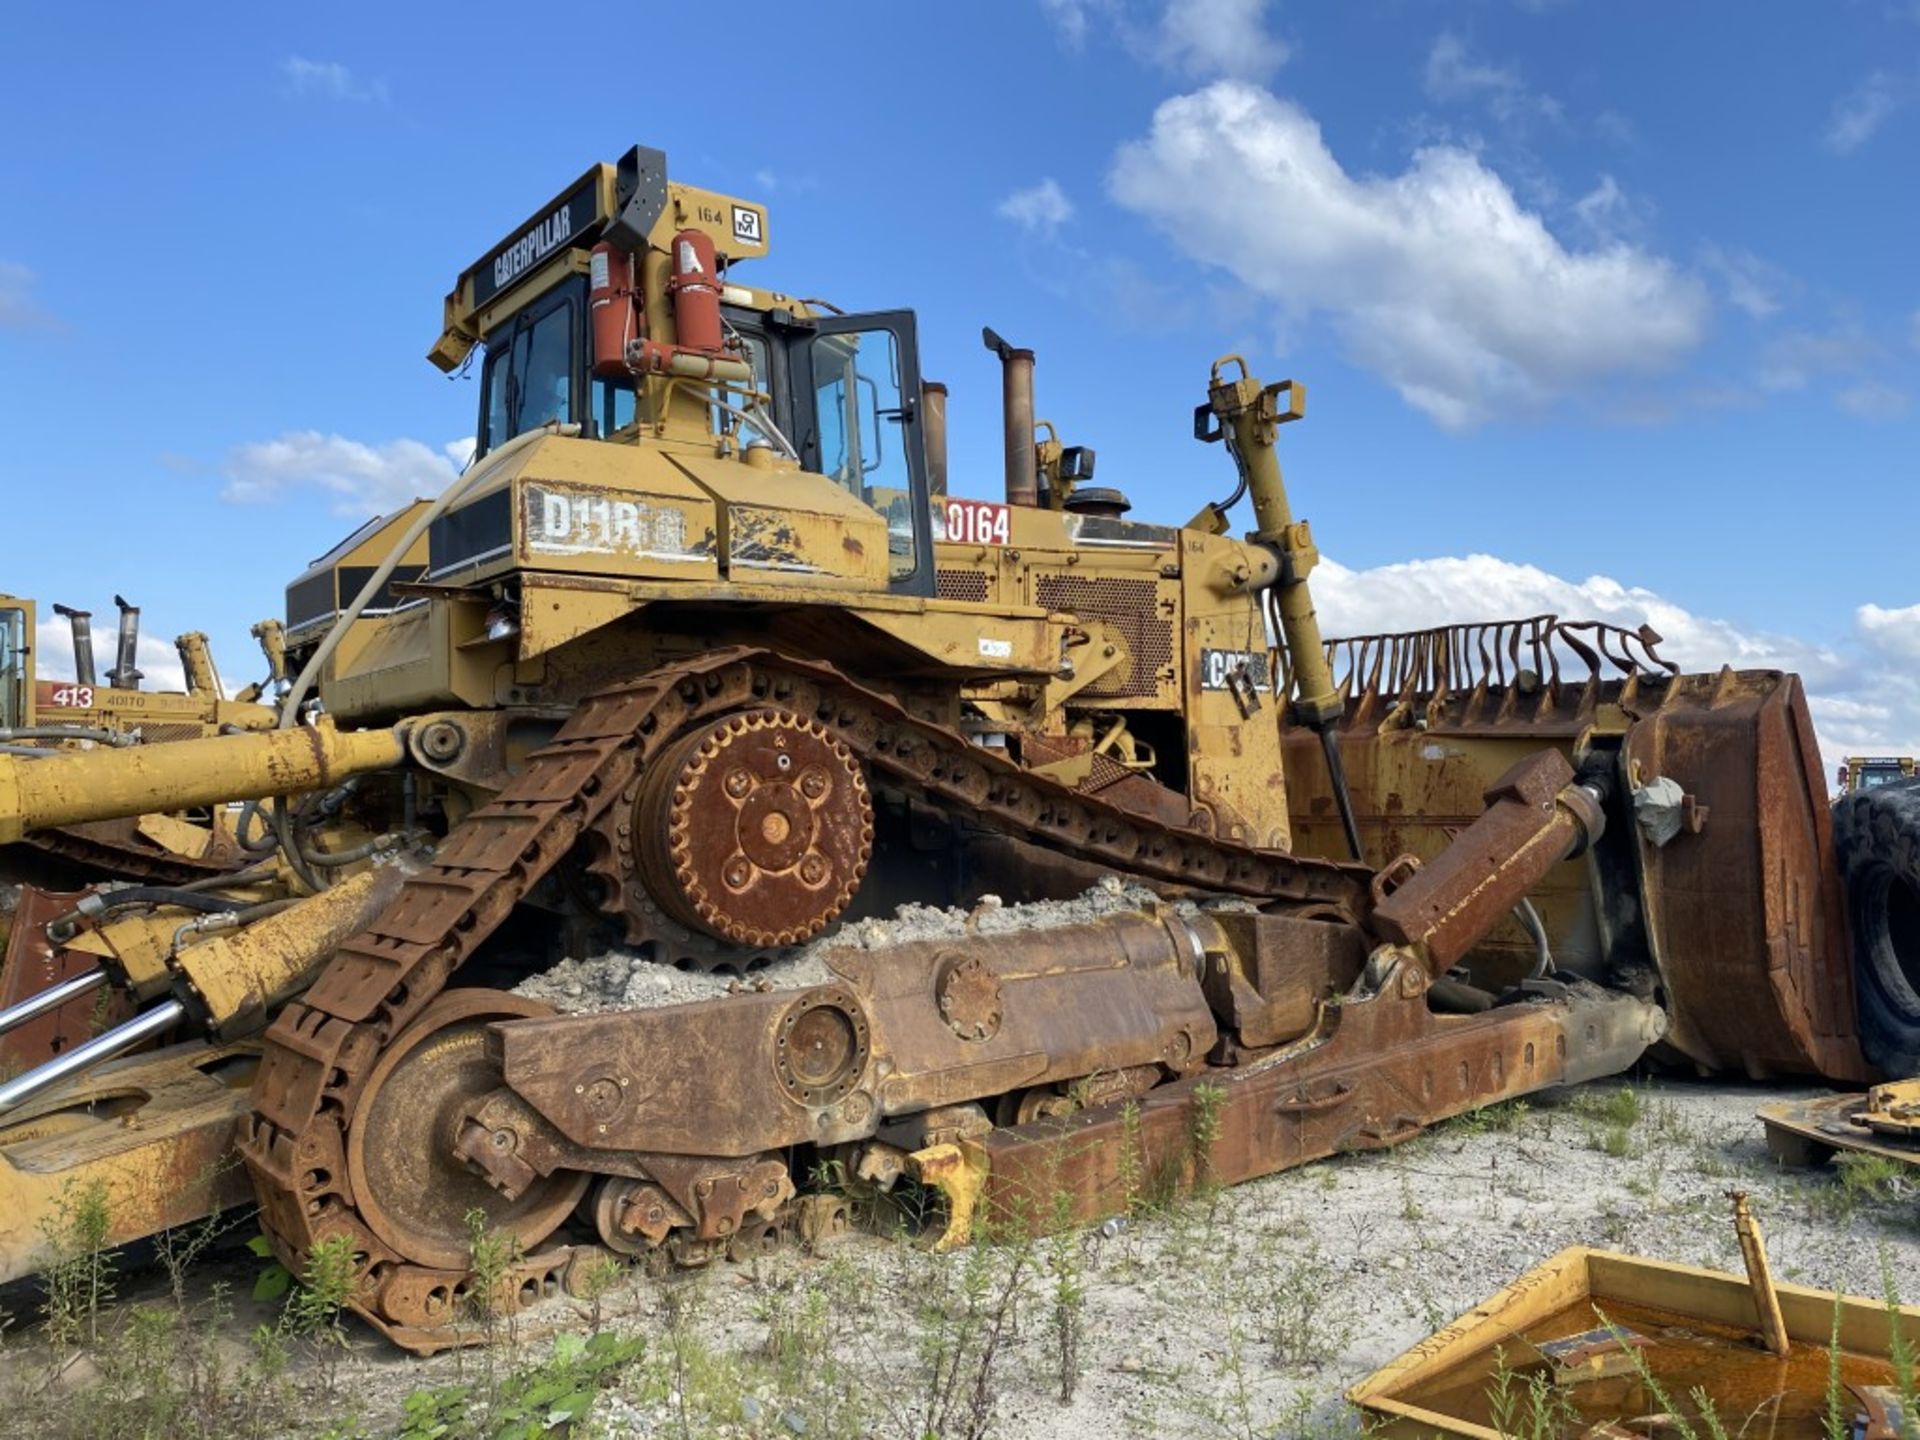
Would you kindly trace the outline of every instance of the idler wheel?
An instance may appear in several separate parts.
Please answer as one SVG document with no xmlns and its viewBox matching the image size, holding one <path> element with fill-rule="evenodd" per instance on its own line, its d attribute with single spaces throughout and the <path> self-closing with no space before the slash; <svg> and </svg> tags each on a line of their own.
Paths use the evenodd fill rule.
<svg viewBox="0 0 1920 1440">
<path fill-rule="evenodd" d="M 523 1251 L 532 1249 L 556 1229 L 583 1196 L 591 1176 L 562 1171 L 532 1184 L 516 1201 L 506 1199 L 454 1154 L 464 1108 L 500 1086 L 501 1076 L 486 1054 L 486 1029 L 492 1022 L 551 1015 L 550 1006 L 492 989 L 451 990 L 430 1003 L 373 1067 L 355 1110 L 347 1138 L 347 1173 L 362 1218 L 378 1237 L 407 1259 L 431 1267 L 464 1270 L 471 1264 L 470 1210 L 483 1213 L 488 1232 L 512 1237 Z"/>
<path fill-rule="evenodd" d="M 840 916 L 854 896 L 871 860 L 874 834 L 872 803 L 859 760 L 845 743 L 815 721 L 770 707 L 724 716 L 680 738 L 650 768 L 633 805 L 634 867 L 642 883 L 664 911 L 682 923 L 743 946 L 794 945 L 814 937 Z"/>
</svg>

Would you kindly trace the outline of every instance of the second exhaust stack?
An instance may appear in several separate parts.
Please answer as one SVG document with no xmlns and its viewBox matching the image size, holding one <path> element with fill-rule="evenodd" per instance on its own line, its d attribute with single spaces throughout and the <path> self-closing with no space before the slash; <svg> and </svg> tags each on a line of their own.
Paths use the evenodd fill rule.
<svg viewBox="0 0 1920 1440">
<path fill-rule="evenodd" d="M 1034 440 L 1033 350 L 1012 347 L 990 327 L 983 327 L 983 343 L 997 354 L 1003 365 L 1003 417 L 1005 441 L 1005 498 L 1008 505 L 1037 506 L 1039 502 Z"/>
<path fill-rule="evenodd" d="M 140 609 L 116 594 L 115 602 L 120 612 L 116 665 L 108 675 L 109 687 L 136 691 L 143 676 L 136 664 Z"/>
</svg>

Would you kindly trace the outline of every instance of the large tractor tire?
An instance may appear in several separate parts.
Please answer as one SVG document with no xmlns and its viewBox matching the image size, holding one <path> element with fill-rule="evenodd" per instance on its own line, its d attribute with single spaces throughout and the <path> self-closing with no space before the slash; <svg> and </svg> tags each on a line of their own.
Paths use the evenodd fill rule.
<svg viewBox="0 0 1920 1440">
<path fill-rule="evenodd" d="M 1843 799 L 1834 811 L 1836 847 L 1846 888 L 1853 941 L 1858 1032 L 1865 1057 L 1890 1079 L 1920 1074 L 1920 781 L 1904 781 L 1857 792 Z"/>
</svg>

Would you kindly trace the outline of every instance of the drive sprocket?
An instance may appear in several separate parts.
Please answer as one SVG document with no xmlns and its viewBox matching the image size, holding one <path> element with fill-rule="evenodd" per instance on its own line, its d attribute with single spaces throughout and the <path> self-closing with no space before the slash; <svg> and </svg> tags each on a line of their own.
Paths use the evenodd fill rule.
<svg viewBox="0 0 1920 1440">
<path fill-rule="evenodd" d="M 714 951 L 715 964 L 741 951 L 795 946 L 822 932 L 844 912 L 868 870 L 874 846 L 874 810 L 861 762 L 848 745 L 817 720 L 767 706 L 720 717 L 675 740 L 599 827 L 610 844 L 622 908 L 633 930 L 660 932 L 664 922 L 720 944 L 687 948 Z"/>
</svg>

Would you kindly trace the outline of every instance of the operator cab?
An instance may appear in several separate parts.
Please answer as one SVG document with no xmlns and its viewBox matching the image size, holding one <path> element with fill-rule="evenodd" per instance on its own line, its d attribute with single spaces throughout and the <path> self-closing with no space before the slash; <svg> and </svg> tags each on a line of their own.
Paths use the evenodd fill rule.
<svg viewBox="0 0 1920 1440">
<path fill-rule="evenodd" d="M 664 183 L 664 156 L 636 148 L 615 167 L 595 167 L 618 175 L 604 205 L 594 208 L 595 171 L 535 217 L 527 228 L 472 268 L 449 301 L 449 320 L 462 307 L 480 324 L 473 339 L 483 346 L 476 457 L 549 422 L 578 424 L 584 437 L 627 442 L 695 443 L 748 459 L 761 447 L 833 482 L 887 520 L 890 590 L 933 595 L 933 533 L 920 410 L 921 385 L 913 314 L 904 310 L 814 318 L 792 301 L 726 283 L 728 230 L 717 232 L 718 321 L 725 349 L 699 353 L 746 364 L 751 381 L 706 380 L 609 364 L 597 311 L 608 292 L 603 251 L 655 186 L 661 197 L 640 229 L 657 251 L 667 204 L 678 204 L 676 223 L 732 213 L 731 234 L 752 234 L 745 255 L 764 254 L 764 222 L 757 209 Z M 691 435 L 685 423 L 689 390 L 704 400 L 708 435 Z M 619 300 L 630 305 L 666 304 L 635 279 Z M 649 316 L 642 307 L 640 323 L 621 334 L 647 336 Z M 777 491 L 781 470 L 768 468 L 765 483 Z M 536 275 L 522 296 L 508 294 Z"/>
</svg>

